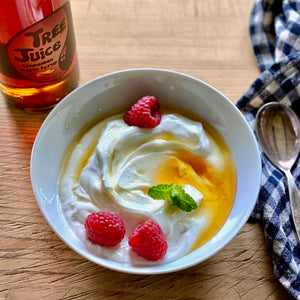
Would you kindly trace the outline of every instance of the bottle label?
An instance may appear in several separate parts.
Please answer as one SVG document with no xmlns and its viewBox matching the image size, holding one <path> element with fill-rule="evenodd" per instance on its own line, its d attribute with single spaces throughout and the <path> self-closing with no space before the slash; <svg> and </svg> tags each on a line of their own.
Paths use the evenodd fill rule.
<svg viewBox="0 0 300 300">
<path fill-rule="evenodd" d="M 70 5 L 67 3 L 45 18 L 15 35 L 8 43 L 8 56 L 11 64 L 19 74 L 19 78 L 24 77 L 32 81 L 46 83 L 54 81 L 65 75 L 68 71 L 73 61 L 75 53 L 75 40 Z"/>
</svg>

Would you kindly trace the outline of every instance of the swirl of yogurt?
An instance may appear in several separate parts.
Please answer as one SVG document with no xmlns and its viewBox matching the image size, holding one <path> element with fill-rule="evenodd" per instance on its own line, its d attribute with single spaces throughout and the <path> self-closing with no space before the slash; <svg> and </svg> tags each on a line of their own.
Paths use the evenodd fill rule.
<svg viewBox="0 0 300 300">
<path fill-rule="evenodd" d="M 101 133 L 94 152 L 81 172 L 78 181 L 74 180 L 74 163 L 79 160 L 85 148 L 89 143 L 94 129 L 87 133 L 74 150 L 69 161 L 69 165 L 62 179 L 60 187 L 60 196 L 65 217 L 70 226 L 78 237 L 97 255 L 117 261 L 134 264 L 151 264 L 136 256 L 128 247 L 128 236 L 137 225 L 149 218 L 153 219 L 161 226 L 168 244 L 168 251 L 162 262 L 174 260 L 182 256 L 189 250 L 201 228 L 205 227 L 205 215 L 200 215 L 196 211 L 187 213 L 178 209 L 171 213 L 167 213 L 169 202 L 162 200 L 155 200 L 147 195 L 147 189 L 153 185 L 152 181 L 155 176 L 157 168 L 166 157 L 179 150 L 186 150 L 203 157 L 209 155 L 211 151 L 211 144 L 200 122 L 193 121 L 177 114 L 167 114 L 162 116 L 161 123 L 153 129 L 144 129 L 127 125 L 122 118 L 110 120 L 101 125 Z M 127 231 L 125 238 L 117 248 L 107 249 L 92 244 L 86 239 L 84 229 L 84 220 L 91 211 L 108 210 L 116 213 L 122 217 L 125 223 Z M 185 187 L 194 194 L 195 198 L 201 199 L 201 193 L 189 185 Z"/>
</svg>

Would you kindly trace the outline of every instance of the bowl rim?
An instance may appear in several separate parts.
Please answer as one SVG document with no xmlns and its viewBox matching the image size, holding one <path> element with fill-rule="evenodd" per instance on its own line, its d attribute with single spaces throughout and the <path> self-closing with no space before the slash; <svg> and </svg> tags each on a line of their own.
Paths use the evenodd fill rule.
<svg viewBox="0 0 300 300">
<path fill-rule="evenodd" d="M 237 115 L 242 121 L 247 129 L 251 141 L 255 149 L 255 166 L 257 173 L 257 182 L 255 183 L 256 189 L 253 193 L 255 194 L 257 198 L 260 189 L 261 171 L 261 164 L 258 146 L 254 133 L 249 124 L 239 109 L 228 98 L 215 88 L 203 81 L 192 76 L 179 72 L 166 69 L 148 68 L 133 68 L 129 69 L 121 70 L 102 75 L 87 82 L 78 87 L 61 100 L 49 113 L 43 122 L 38 132 L 33 145 L 31 153 L 30 166 L 30 172 L 31 182 L 35 198 L 42 213 L 47 222 L 58 237 L 74 251 L 83 257 L 103 267 L 120 272 L 134 274 L 142 274 L 144 275 L 169 273 L 189 268 L 198 264 L 206 260 L 218 252 L 235 237 L 248 220 L 255 205 L 256 199 L 248 207 L 247 213 L 244 214 L 238 226 L 232 229 L 229 237 L 221 241 L 216 248 L 208 254 L 198 259 L 194 259 L 185 265 L 168 268 L 167 267 L 170 263 L 146 266 L 141 267 L 132 265 L 126 265 L 118 262 L 114 262 L 94 255 L 88 251 L 84 252 L 77 248 L 64 237 L 60 233 L 49 218 L 47 213 L 43 208 L 38 193 L 37 188 L 34 183 L 34 178 L 33 169 L 35 154 L 43 138 L 43 133 L 62 108 L 69 106 L 73 96 L 77 92 L 88 87 L 96 82 L 106 79 L 110 77 L 132 72 L 150 72 L 167 73 L 181 77 L 182 76 L 197 82 L 204 87 L 214 92 L 227 101 L 227 105 L 230 105 Z M 192 254 L 192 253 L 185 255 L 186 256 Z"/>
</svg>

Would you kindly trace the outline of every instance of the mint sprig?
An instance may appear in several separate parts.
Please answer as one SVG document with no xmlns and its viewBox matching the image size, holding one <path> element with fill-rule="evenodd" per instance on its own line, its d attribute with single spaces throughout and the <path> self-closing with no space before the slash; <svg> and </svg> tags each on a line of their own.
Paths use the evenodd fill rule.
<svg viewBox="0 0 300 300">
<path fill-rule="evenodd" d="M 173 206 L 177 206 L 182 210 L 186 212 L 189 212 L 197 208 L 197 204 L 195 200 L 188 194 L 187 194 L 181 186 L 177 184 L 172 183 L 170 184 L 161 184 L 151 187 L 148 191 L 148 195 L 154 199 L 159 200 L 165 200 L 170 202 L 170 206 L 173 207 Z"/>
</svg>

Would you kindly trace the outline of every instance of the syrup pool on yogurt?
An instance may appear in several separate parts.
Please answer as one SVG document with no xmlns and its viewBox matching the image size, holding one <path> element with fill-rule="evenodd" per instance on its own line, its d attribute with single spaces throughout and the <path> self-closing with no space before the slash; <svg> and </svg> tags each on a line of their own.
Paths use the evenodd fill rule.
<svg viewBox="0 0 300 300">
<path fill-rule="evenodd" d="M 157 222 L 163 230 L 169 248 L 164 259 L 156 264 L 175 260 L 200 247 L 213 237 L 227 220 L 233 206 L 236 190 L 236 170 L 230 149 L 215 128 L 204 120 L 189 113 L 161 106 L 161 123 L 155 128 L 140 128 L 127 125 L 123 120 L 125 112 L 113 113 L 93 122 L 78 134 L 68 148 L 62 162 L 59 184 L 59 195 L 64 216 L 71 229 L 93 254 L 112 260 L 135 265 L 154 264 L 134 255 L 128 245 L 128 237 L 137 225 L 150 218 Z M 120 216 L 124 221 L 126 228 L 126 235 L 120 245 L 111 249 L 92 244 L 86 237 L 84 226 L 86 216 L 95 211 L 110 211 Z M 155 200 L 148 196 L 147 191 L 151 186 L 171 183 L 179 184 L 198 201 L 198 206 L 196 210 L 185 212 L 176 207 L 171 207 L 165 200 Z"/>
</svg>

